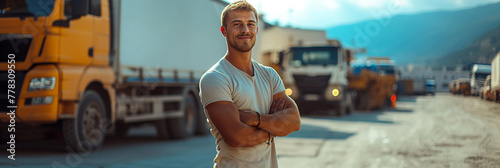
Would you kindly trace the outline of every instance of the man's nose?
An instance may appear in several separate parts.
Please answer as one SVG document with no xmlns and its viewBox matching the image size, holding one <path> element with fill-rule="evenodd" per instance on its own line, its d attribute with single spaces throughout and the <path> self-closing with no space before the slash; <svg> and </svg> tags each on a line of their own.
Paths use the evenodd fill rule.
<svg viewBox="0 0 500 168">
<path fill-rule="evenodd" d="M 241 31 L 241 33 L 248 33 L 249 31 L 248 25 L 243 25 Z"/>
</svg>

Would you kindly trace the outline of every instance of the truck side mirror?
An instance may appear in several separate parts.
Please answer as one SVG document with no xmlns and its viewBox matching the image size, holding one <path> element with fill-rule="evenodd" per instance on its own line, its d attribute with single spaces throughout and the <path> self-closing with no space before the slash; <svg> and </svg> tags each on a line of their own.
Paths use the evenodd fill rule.
<svg viewBox="0 0 500 168">
<path fill-rule="evenodd" d="M 71 6 L 72 12 L 71 17 L 72 15 L 72 19 L 76 19 L 81 17 L 82 16 L 87 15 L 89 12 L 89 0 L 73 0 Z"/>
</svg>

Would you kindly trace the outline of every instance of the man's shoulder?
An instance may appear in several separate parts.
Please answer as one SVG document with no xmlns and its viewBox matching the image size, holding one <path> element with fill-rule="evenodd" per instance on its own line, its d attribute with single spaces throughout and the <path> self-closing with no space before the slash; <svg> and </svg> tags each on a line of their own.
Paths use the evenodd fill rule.
<svg viewBox="0 0 500 168">
<path fill-rule="evenodd" d="M 208 70 L 203 74 L 200 80 L 202 81 L 200 82 L 206 81 L 222 80 L 221 79 L 227 80 L 229 77 L 225 71 L 225 69 L 221 62 L 222 61 L 220 61 L 215 64 Z"/>
</svg>

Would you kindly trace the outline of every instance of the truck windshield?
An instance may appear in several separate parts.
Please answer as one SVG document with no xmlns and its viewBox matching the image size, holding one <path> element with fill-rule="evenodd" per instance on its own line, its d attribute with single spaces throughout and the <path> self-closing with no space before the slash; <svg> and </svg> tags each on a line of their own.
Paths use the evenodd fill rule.
<svg viewBox="0 0 500 168">
<path fill-rule="evenodd" d="M 296 48 L 291 50 L 292 57 L 290 61 L 290 65 L 293 66 L 317 65 L 337 65 L 338 61 L 338 52 L 337 48 L 330 47 L 328 48 Z"/>
<path fill-rule="evenodd" d="M 474 77 L 475 75 L 475 79 L 484 79 L 482 80 L 486 79 L 487 76 L 491 74 L 481 73 L 475 73 Z"/>
<path fill-rule="evenodd" d="M 54 5 L 54 1 L 56 0 L 4 0 L 0 1 L 0 17 L 15 17 L 36 16 L 47 16 L 52 12 Z"/>
<path fill-rule="evenodd" d="M 383 74 L 390 75 L 394 75 L 395 73 L 395 67 L 391 65 L 381 65 L 377 68 L 379 68 L 379 72 L 382 71 L 385 73 Z"/>
</svg>

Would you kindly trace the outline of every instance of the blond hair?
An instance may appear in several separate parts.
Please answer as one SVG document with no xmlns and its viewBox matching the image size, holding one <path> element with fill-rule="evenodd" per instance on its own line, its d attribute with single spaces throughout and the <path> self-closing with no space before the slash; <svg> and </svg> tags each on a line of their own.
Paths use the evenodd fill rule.
<svg viewBox="0 0 500 168">
<path fill-rule="evenodd" d="M 242 1 L 236 1 L 231 3 L 225 7 L 221 15 L 221 27 L 222 25 L 225 29 L 226 27 L 226 21 L 228 16 L 230 12 L 238 10 L 249 11 L 255 12 L 254 13 L 256 20 L 257 24 L 258 22 L 258 16 L 257 11 L 251 4 L 244 0 L 240 0 Z"/>
</svg>

